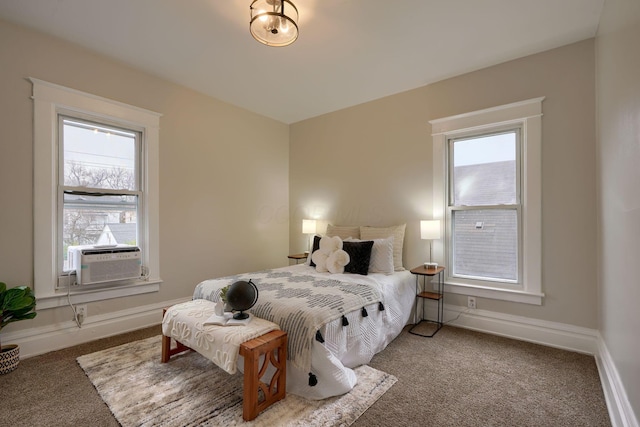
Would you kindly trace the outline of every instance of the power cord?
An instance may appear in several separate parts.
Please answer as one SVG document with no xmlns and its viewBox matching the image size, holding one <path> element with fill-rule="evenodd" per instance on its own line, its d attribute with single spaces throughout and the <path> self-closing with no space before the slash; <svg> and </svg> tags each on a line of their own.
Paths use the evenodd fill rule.
<svg viewBox="0 0 640 427">
<path fill-rule="evenodd" d="M 84 319 L 81 319 L 77 312 L 76 308 L 72 302 L 71 301 L 70 295 L 71 285 L 72 287 L 71 279 L 71 275 L 72 271 L 70 269 L 67 273 L 67 297 L 68 303 L 71 308 L 73 312 L 73 320 L 75 321 L 78 328 L 81 328 L 82 323 Z"/>
<path fill-rule="evenodd" d="M 455 318 L 443 323 L 443 326 L 451 323 L 454 322 L 459 319 L 462 315 L 467 313 L 471 310 L 472 310 L 471 308 L 467 308 L 466 310 L 459 312 L 459 313 Z"/>
</svg>

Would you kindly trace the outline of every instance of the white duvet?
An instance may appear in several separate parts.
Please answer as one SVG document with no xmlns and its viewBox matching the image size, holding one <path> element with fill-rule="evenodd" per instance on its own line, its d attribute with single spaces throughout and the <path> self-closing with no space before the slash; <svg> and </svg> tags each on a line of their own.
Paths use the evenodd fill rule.
<svg viewBox="0 0 640 427">
<path fill-rule="evenodd" d="M 299 273 L 349 282 L 368 282 L 380 290 L 385 310 L 380 311 L 377 303 L 367 306 L 368 317 L 363 318 L 359 310 L 346 314 L 349 323 L 346 327 L 342 325 L 342 318 L 329 323 L 320 330 L 324 340 L 324 344 L 314 340 L 311 358 L 311 372 L 317 377 L 317 385 L 309 386 L 309 373 L 296 368 L 291 364 L 287 364 L 287 392 L 311 399 L 321 399 L 346 393 L 353 388 L 357 380 L 353 369 L 369 362 L 374 355 L 384 349 L 402 330 L 409 320 L 415 299 L 415 280 L 409 271 L 396 272 L 391 275 L 387 275 L 375 273 L 367 275 L 318 273 L 313 267 L 302 264 L 279 269 Z M 244 360 L 238 360 L 238 369 L 242 368 Z"/>
</svg>

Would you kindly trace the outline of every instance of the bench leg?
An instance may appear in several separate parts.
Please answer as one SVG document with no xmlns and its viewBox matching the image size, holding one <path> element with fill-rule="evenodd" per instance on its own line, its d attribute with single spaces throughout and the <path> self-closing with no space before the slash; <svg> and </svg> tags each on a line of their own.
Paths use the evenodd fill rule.
<svg viewBox="0 0 640 427">
<path fill-rule="evenodd" d="M 244 358 L 243 420 L 248 421 L 255 419 L 260 412 L 272 404 L 284 398 L 286 393 L 286 369 L 287 347 L 287 335 L 285 331 L 275 330 L 240 345 L 240 353 Z M 276 370 L 269 384 L 265 384 L 261 379 L 270 363 Z M 260 358 L 264 354 L 263 366 L 259 366 Z M 264 398 L 260 401 L 260 389 Z"/>
<path fill-rule="evenodd" d="M 190 348 L 177 341 L 176 340 L 177 347 L 171 350 L 171 337 L 166 336 L 162 334 L 162 347 L 161 362 L 165 363 L 169 361 L 170 357 L 176 354 L 191 350 Z M 166 312 L 167 308 L 163 308 L 163 317 Z"/>
<path fill-rule="evenodd" d="M 176 347 L 171 349 L 171 337 L 169 337 L 162 335 L 162 349 L 161 362 L 164 363 L 168 362 L 171 356 L 188 351 L 193 350 L 189 347 L 188 347 L 177 341 L 176 342 Z"/>
</svg>

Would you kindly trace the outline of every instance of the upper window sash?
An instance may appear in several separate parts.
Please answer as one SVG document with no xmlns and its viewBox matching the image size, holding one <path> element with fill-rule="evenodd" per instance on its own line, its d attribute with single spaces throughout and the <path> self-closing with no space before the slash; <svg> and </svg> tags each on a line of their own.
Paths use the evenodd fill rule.
<svg viewBox="0 0 640 427">
<path fill-rule="evenodd" d="M 70 147 L 65 146 L 65 138 L 73 138 L 72 132 L 76 130 L 83 133 L 74 135 L 76 140 L 83 136 L 102 135 L 114 140 L 115 149 L 122 151 L 124 155 L 133 155 L 133 159 L 122 159 L 118 162 L 114 161 L 110 164 L 103 164 L 103 166 L 109 166 L 121 169 L 133 169 L 133 181 L 124 186 L 115 186 L 107 181 L 110 185 L 95 186 L 95 192 L 127 190 L 140 193 L 144 187 L 142 183 L 144 178 L 142 156 L 143 129 L 135 128 L 127 129 L 115 124 L 109 123 L 105 120 L 99 121 L 83 118 L 81 114 L 71 112 L 67 114 L 58 114 L 58 133 L 59 161 L 60 168 L 59 173 L 59 185 L 65 187 L 73 187 L 72 183 L 65 181 L 65 174 L 66 162 L 73 159 L 74 154 L 73 149 L 86 149 L 82 146 Z M 100 164 L 106 156 L 103 149 L 86 155 L 93 158 L 94 162 Z M 131 142 L 127 140 L 133 141 L 133 147 L 126 147 Z M 70 159 L 66 159 L 65 152 L 69 154 Z M 66 130 L 69 135 L 64 135 Z"/>
<path fill-rule="evenodd" d="M 479 133 L 472 133 L 468 135 L 448 139 L 447 164 L 447 170 L 448 206 L 462 207 L 462 206 L 521 205 L 521 127 L 510 127 L 503 131 L 503 126 L 499 126 L 492 130 Z M 456 190 L 460 190 L 459 186 L 463 184 L 456 179 L 455 163 L 456 144 L 493 137 L 497 137 L 514 134 L 514 160 L 515 164 L 514 179 L 514 199 L 508 201 L 502 200 L 503 203 L 495 203 L 501 200 L 496 200 L 476 201 L 476 203 L 470 203 L 467 199 L 467 203 L 458 203 L 465 200 L 460 197 L 456 198 Z M 468 164 L 462 166 L 474 166 L 479 164 Z"/>
</svg>

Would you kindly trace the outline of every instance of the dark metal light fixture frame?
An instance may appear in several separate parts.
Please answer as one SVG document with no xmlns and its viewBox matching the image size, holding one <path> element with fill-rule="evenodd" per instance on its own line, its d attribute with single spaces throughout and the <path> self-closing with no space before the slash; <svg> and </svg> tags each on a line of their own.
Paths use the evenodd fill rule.
<svg viewBox="0 0 640 427">
<path fill-rule="evenodd" d="M 250 24 L 250 31 L 252 36 L 259 42 L 268 46 L 279 47 L 287 46 L 293 43 L 298 37 L 299 31 L 297 23 L 298 19 L 298 10 L 291 0 L 253 0 L 250 6 L 251 17 Z"/>
</svg>

